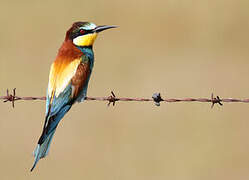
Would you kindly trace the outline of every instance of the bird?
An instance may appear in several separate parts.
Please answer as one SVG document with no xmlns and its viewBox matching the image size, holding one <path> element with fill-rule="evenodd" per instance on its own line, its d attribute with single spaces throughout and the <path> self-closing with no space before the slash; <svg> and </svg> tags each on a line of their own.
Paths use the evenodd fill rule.
<svg viewBox="0 0 249 180">
<path fill-rule="evenodd" d="M 34 157 L 34 162 L 30 172 L 35 168 L 39 160 L 47 155 L 49 151 L 51 142 L 57 127 L 59 123 L 64 116 L 76 102 L 83 102 L 87 94 L 88 84 L 91 75 L 94 64 L 94 59 L 93 44 L 99 33 L 105 30 L 118 27 L 106 25 L 98 26 L 93 23 L 89 22 L 79 22 L 72 23 L 72 26 L 67 30 L 66 35 L 64 41 L 59 49 L 56 57 L 50 68 L 49 79 L 46 98 L 46 106 L 45 121 L 43 127 L 42 133 L 39 139 L 36 147 L 33 153 Z"/>
</svg>

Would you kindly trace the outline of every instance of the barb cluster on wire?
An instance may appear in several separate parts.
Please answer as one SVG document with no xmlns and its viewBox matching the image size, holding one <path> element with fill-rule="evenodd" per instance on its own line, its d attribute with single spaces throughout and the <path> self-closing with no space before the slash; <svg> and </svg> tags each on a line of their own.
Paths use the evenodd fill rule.
<svg viewBox="0 0 249 180">
<path fill-rule="evenodd" d="M 224 103 L 232 102 L 249 103 L 249 99 L 245 99 L 225 98 L 221 98 L 218 96 L 214 96 L 212 92 L 211 97 L 212 98 L 165 98 L 163 99 L 160 94 L 161 93 L 154 93 L 152 97 L 153 98 L 122 98 L 116 97 L 113 91 L 111 91 L 111 95 L 106 97 L 86 97 L 85 100 L 91 101 L 89 100 L 102 101 L 106 101 L 108 102 L 108 106 L 111 104 L 115 105 L 115 102 L 120 101 L 140 101 L 138 102 L 152 101 L 156 104 L 154 105 L 160 106 L 160 102 L 165 102 L 169 103 L 178 102 L 206 102 L 211 103 L 211 107 L 212 109 L 215 104 L 223 105 L 222 102 Z M 10 94 L 8 88 L 7 91 L 6 96 L 0 96 L 0 99 L 5 100 L 2 102 L 12 102 L 12 106 L 14 109 L 15 101 L 24 100 L 46 100 L 46 97 L 20 97 L 16 95 L 16 87 L 15 89 L 14 87 L 12 95 L 11 92 Z"/>
</svg>

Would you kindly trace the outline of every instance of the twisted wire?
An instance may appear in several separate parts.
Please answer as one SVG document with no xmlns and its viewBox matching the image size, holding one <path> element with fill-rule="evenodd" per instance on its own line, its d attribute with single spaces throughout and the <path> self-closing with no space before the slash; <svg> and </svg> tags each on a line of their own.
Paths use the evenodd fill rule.
<svg viewBox="0 0 249 180">
<path fill-rule="evenodd" d="M 142 98 L 134 97 L 136 98 L 122 97 L 116 97 L 116 96 L 112 90 L 110 96 L 102 97 L 86 97 L 85 100 L 90 101 L 107 101 L 108 103 L 108 107 L 111 103 L 114 106 L 117 101 L 134 101 L 141 102 L 152 101 L 156 104 L 154 105 L 160 106 L 160 102 L 174 103 L 175 102 L 204 102 L 211 103 L 211 107 L 212 109 L 215 104 L 219 104 L 220 106 L 224 105 L 221 103 L 249 103 L 249 99 L 245 99 L 227 98 L 221 98 L 218 96 L 215 97 L 212 93 L 210 98 L 162 98 L 160 93 L 154 93 L 152 97 L 153 98 Z M 42 100 L 46 100 L 46 96 L 40 97 L 32 97 L 28 96 L 24 97 L 18 96 L 16 94 L 16 88 L 14 88 L 11 94 L 7 88 L 6 95 L 4 96 L 0 96 L 0 99 L 4 102 L 11 102 L 14 109 L 15 105 L 15 102 L 18 101 L 22 100 L 29 101 Z"/>
</svg>

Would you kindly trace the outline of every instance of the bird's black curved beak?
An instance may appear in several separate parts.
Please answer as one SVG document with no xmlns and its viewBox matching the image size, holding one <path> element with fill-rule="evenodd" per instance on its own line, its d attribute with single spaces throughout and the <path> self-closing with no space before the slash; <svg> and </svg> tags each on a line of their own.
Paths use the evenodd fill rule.
<svg viewBox="0 0 249 180">
<path fill-rule="evenodd" d="M 103 26 L 98 26 L 93 30 L 98 33 L 99 32 L 109 29 L 113 28 L 117 28 L 119 26 L 113 26 L 105 25 L 101 25 Z"/>
</svg>

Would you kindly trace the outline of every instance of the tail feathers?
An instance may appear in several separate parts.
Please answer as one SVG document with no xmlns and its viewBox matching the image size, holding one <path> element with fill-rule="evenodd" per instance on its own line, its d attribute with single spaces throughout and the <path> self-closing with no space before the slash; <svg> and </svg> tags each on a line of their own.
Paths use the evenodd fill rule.
<svg viewBox="0 0 249 180">
<path fill-rule="evenodd" d="M 48 154 L 51 142 L 54 135 L 56 129 L 55 129 L 47 136 L 42 144 L 38 144 L 33 153 L 33 154 L 35 158 L 34 164 L 33 165 L 30 171 L 32 172 L 36 165 L 40 159 L 45 157 Z"/>
<path fill-rule="evenodd" d="M 32 172 L 33 170 L 40 159 L 45 157 L 48 153 L 51 142 L 58 124 L 60 121 L 69 110 L 70 109 L 72 105 L 70 104 L 71 105 L 66 105 L 60 109 L 60 111 L 56 114 L 52 116 L 48 116 L 47 114 L 46 118 L 42 134 L 38 142 L 38 144 L 33 154 L 34 154 L 35 160 L 32 168 L 31 169 Z"/>
</svg>

